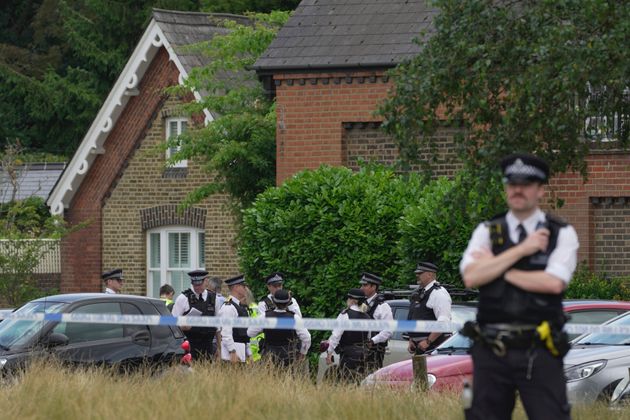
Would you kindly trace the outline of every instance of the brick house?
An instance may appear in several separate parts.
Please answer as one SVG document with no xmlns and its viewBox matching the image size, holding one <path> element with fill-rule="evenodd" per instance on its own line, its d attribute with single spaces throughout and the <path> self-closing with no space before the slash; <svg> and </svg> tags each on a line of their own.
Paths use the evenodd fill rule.
<svg viewBox="0 0 630 420">
<path fill-rule="evenodd" d="M 172 151 L 160 147 L 171 136 L 182 133 L 192 124 L 201 124 L 214 118 L 209 112 L 193 121 L 181 111 L 180 104 L 200 97 L 196 91 L 182 97 L 166 94 L 164 89 L 182 82 L 192 68 L 204 64 L 204 58 L 186 50 L 183 46 L 210 39 L 214 34 L 227 32 L 220 22 L 227 17 L 245 22 L 244 18 L 236 16 L 154 10 L 152 19 L 72 159 L 46 201 L 53 214 L 62 214 L 69 224 L 87 223 L 85 227 L 70 235 L 62 241 L 60 291 L 65 292 L 101 291 L 103 287 L 100 277 L 102 271 L 116 267 L 124 268 L 125 280 L 124 293 L 157 296 L 160 284 L 169 283 L 178 291 L 189 286 L 187 272 L 196 268 L 205 268 L 213 275 L 224 277 L 237 272 L 234 219 L 226 206 L 226 196 L 216 195 L 180 213 L 177 208 L 187 194 L 208 181 L 208 175 L 194 161 L 183 161 L 166 168 L 166 158 Z"/>
<path fill-rule="evenodd" d="M 432 20 L 437 11 L 428 6 L 425 0 L 365 0 L 354 2 L 342 0 L 303 0 L 254 67 L 269 92 L 277 101 L 277 184 L 301 170 L 316 168 L 321 164 L 342 165 L 355 168 L 359 159 L 372 160 L 386 164 L 393 163 L 398 156 L 398 150 L 394 142 L 379 129 L 381 118 L 373 114 L 380 102 L 387 97 L 393 85 L 385 72 L 418 52 L 420 47 L 411 41 L 424 30 L 430 35 Z M 605 150 L 594 151 L 589 159 L 591 175 L 587 183 L 577 174 L 563 174 L 553 179 L 550 186 L 550 197 L 563 199 L 566 203 L 557 213 L 575 225 L 581 243 L 580 258 L 596 270 L 613 274 L 630 274 L 630 153 L 616 149 L 613 141 Z M 436 154 L 421 150 L 421 159 L 432 159 L 436 175 L 452 175 L 459 166 L 452 149 L 454 128 L 442 128 L 436 135 L 441 146 Z"/>
</svg>

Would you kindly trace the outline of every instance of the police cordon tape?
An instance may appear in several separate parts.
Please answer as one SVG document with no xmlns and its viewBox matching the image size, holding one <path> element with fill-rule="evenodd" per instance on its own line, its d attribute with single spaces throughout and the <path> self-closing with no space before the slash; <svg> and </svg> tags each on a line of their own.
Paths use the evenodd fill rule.
<svg viewBox="0 0 630 420">
<path fill-rule="evenodd" d="M 421 332 L 425 331 L 440 332 L 452 332 L 460 329 L 464 324 L 453 322 L 420 321 L 394 320 L 390 321 L 378 320 L 343 320 L 320 318 L 307 318 L 297 319 L 259 317 L 255 318 L 242 317 L 234 318 L 204 316 L 176 317 L 172 316 L 128 315 L 107 314 L 47 313 L 24 314 L 16 313 L 0 313 L 0 319 L 61 322 L 113 324 L 146 325 L 163 325 L 201 327 L 230 327 L 239 328 L 256 327 L 270 329 L 288 329 L 305 328 L 309 330 L 328 330 L 339 329 L 347 331 L 377 331 L 388 330 L 394 332 Z M 566 324 L 565 332 L 574 334 L 589 333 L 630 334 L 630 326 L 579 324 Z"/>
</svg>

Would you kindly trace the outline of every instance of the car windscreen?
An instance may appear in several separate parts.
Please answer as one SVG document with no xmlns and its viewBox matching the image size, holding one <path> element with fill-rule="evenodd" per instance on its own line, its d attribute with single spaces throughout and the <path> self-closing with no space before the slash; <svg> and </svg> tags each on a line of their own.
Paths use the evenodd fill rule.
<svg viewBox="0 0 630 420">
<path fill-rule="evenodd" d="M 583 336 L 573 343 L 574 347 L 576 345 L 626 345 L 630 344 L 630 334 L 596 333 L 592 334 L 588 334 Z M 614 327 L 623 326 L 630 327 L 630 315 L 624 315 L 604 325 Z"/>
<path fill-rule="evenodd" d="M 31 338 L 40 333 L 45 321 L 19 320 L 8 319 L 0 323 L 0 349 L 4 350 L 8 350 L 14 347 L 20 347 L 30 342 Z M 16 311 L 15 314 L 28 315 L 43 313 L 59 313 L 68 304 L 57 302 L 36 301 L 38 302 L 29 302 Z"/>
<path fill-rule="evenodd" d="M 449 338 L 436 348 L 438 352 L 445 352 L 460 350 L 465 350 L 469 349 L 472 345 L 472 341 L 470 338 L 466 337 L 459 333 L 455 333 L 454 335 Z"/>
</svg>

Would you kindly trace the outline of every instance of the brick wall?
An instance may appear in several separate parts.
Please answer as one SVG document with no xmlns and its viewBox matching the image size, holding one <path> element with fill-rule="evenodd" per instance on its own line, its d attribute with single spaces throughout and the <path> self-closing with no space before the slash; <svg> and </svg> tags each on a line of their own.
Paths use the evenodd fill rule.
<svg viewBox="0 0 630 420">
<path fill-rule="evenodd" d="M 630 241 L 626 240 L 630 227 L 630 215 L 628 200 L 630 196 L 630 153 L 617 151 L 595 152 L 588 158 L 589 170 L 589 179 L 585 182 L 580 175 L 572 173 L 561 174 L 552 179 L 549 186 L 549 196 L 553 204 L 557 198 L 563 199 L 563 207 L 552 210 L 575 226 L 580 242 L 579 259 L 588 263 L 590 267 L 600 272 L 607 272 L 626 275 L 630 274 L 630 260 L 628 256 Z"/>
<path fill-rule="evenodd" d="M 392 86 L 388 76 L 381 71 L 302 74 L 274 74 L 276 89 L 277 115 L 277 167 L 276 180 L 278 184 L 298 171 L 317 168 L 322 164 L 356 166 L 359 158 L 391 164 L 398 158 L 398 150 L 393 141 L 379 129 L 382 118 L 374 114 L 379 105 L 387 96 Z M 453 136 L 456 129 L 441 128 L 435 135 L 442 148 L 437 155 L 421 150 L 421 159 L 430 160 L 437 175 L 450 175 L 460 166 L 455 160 Z"/>
<path fill-rule="evenodd" d="M 236 256 L 234 244 L 234 221 L 226 205 L 226 196 L 216 195 L 196 205 L 182 214 L 177 213 L 176 206 L 181 203 L 188 193 L 208 182 L 208 176 L 199 166 L 189 160 L 185 177 L 165 177 L 165 152 L 158 147 L 164 143 L 166 136 L 166 116 L 174 113 L 161 111 L 176 109 L 181 102 L 178 98 L 168 98 L 157 113 L 138 148 L 128 160 L 126 168 L 106 202 L 103 211 L 103 263 L 105 267 L 124 266 L 126 280 L 124 287 L 125 293 L 146 294 L 146 243 L 146 229 L 170 225 L 181 225 L 204 228 L 206 237 L 206 268 L 210 273 L 224 278 L 237 272 Z"/>
<path fill-rule="evenodd" d="M 342 164 L 354 170 L 358 170 L 360 160 L 388 165 L 395 165 L 399 157 L 399 150 L 393 139 L 381 130 L 379 122 L 369 123 L 343 123 L 342 142 Z M 434 176 L 452 176 L 462 165 L 456 156 L 453 136 L 459 130 L 452 128 L 439 128 L 433 137 L 437 145 L 437 153 L 431 153 L 426 149 L 421 151 L 419 160 L 427 162 L 431 165 Z M 409 169 L 416 172 L 421 170 L 420 165 L 414 165 Z"/>
<path fill-rule="evenodd" d="M 185 196 L 184 190 L 206 180 L 200 170 L 191 165 L 188 178 L 162 178 L 162 171 L 165 159 L 164 154 L 154 150 L 157 143 L 164 140 L 165 133 L 163 109 L 175 107 L 179 100 L 166 98 L 163 89 L 177 83 L 178 72 L 174 64 L 168 60 L 168 54 L 163 47 L 154 58 L 139 85 L 139 95 L 132 97 L 104 143 L 105 153 L 95 159 L 65 215 L 67 221 L 72 224 L 87 223 L 86 227 L 70 235 L 62 241 L 62 274 L 60 284 L 62 292 L 102 291 L 103 285 L 99 277 L 104 268 L 123 267 L 126 279 L 125 292 L 144 294 L 146 281 L 145 262 L 146 255 L 144 235 L 141 226 L 140 209 L 167 204 L 175 204 Z M 216 272 L 233 273 L 235 269 L 234 253 L 232 248 L 233 226 L 226 219 L 226 213 L 223 209 L 224 198 L 216 197 L 202 205 L 208 209 L 206 226 L 207 262 L 216 261 Z"/>
</svg>

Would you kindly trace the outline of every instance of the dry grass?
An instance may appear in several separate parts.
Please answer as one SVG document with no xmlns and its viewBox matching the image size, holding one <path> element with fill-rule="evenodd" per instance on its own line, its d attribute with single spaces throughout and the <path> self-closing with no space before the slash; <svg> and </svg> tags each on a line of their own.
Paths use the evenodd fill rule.
<svg viewBox="0 0 630 420">
<path fill-rule="evenodd" d="M 197 365 L 193 373 L 184 373 L 175 369 L 159 376 L 144 374 L 121 375 L 98 369 L 76 371 L 63 368 L 54 363 L 40 363 L 32 366 L 21 378 L 0 384 L 0 419 L 176 419 L 180 418 L 263 419 L 419 419 L 462 419 L 463 415 L 458 396 L 451 394 L 422 393 L 414 391 L 367 390 L 352 386 L 316 385 L 302 378 L 283 374 L 263 366 L 250 366 L 240 369 L 222 365 Z M 576 419 L 630 419 L 630 411 L 612 411 L 602 405 L 574 408 L 572 416 Z M 522 410 L 518 409 L 514 419 L 525 419 Z"/>
</svg>

